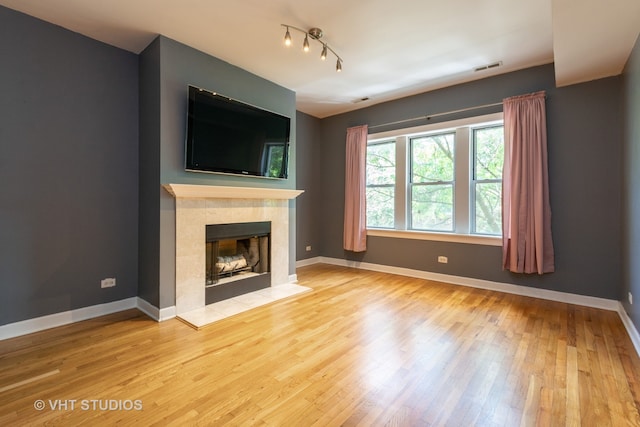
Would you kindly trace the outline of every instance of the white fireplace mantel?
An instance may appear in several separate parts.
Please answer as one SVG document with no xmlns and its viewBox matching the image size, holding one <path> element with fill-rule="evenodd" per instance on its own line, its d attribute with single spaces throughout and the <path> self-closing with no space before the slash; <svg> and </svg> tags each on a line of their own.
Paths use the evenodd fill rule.
<svg viewBox="0 0 640 427">
<path fill-rule="evenodd" d="M 175 197 L 175 256 L 176 312 L 179 317 L 185 313 L 205 307 L 205 288 L 206 252 L 205 231 L 207 225 L 265 221 L 271 222 L 271 287 L 291 282 L 289 277 L 289 218 L 290 214 L 289 201 L 300 195 L 304 191 L 284 189 L 220 186 L 179 184 L 164 184 L 165 190 Z"/>
<path fill-rule="evenodd" d="M 172 183 L 163 185 L 168 192 L 176 198 L 197 198 L 236 199 L 294 199 L 304 192 L 304 190 L 298 190 L 267 188 L 243 187 L 220 186 L 179 184 Z"/>
</svg>

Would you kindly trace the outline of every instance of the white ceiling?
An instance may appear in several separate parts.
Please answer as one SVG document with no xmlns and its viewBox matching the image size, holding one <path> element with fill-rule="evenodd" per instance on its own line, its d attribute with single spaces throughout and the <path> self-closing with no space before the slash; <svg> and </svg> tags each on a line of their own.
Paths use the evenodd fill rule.
<svg viewBox="0 0 640 427">
<path fill-rule="evenodd" d="M 640 0 L 452 0 L 440 1 L 418 0 L 322 0 L 243 0 L 0 0 L 0 4 L 129 51 L 139 53 L 160 33 L 297 92 L 297 110 L 320 118 L 417 93 L 528 67 L 555 62 L 557 84 L 561 86 L 620 74 L 638 37 L 640 26 Z M 305 29 L 319 26 L 324 32 L 323 40 L 343 59 L 343 72 L 335 73 L 335 58 L 330 54 L 325 62 L 319 60 L 321 45 L 311 40 L 311 52 L 301 52 L 302 35 L 292 30 L 294 45 L 288 48 L 283 45 L 284 29 L 282 23 Z M 477 72 L 474 68 L 502 61 L 502 67 Z"/>
</svg>

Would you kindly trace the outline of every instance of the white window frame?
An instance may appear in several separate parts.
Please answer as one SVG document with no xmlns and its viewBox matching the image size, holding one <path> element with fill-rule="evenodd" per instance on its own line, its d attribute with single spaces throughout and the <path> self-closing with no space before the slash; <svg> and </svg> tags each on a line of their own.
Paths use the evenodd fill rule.
<svg viewBox="0 0 640 427">
<path fill-rule="evenodd" d="M 502 183 L 502 179 L 475 179 L 476 169 L 476 163 L 475 165 L 477 146 L 471 146 L 471 144 L 475 143 L 475 135 L 476 131 L 489 128 L 496 127 L 497 123 L 488 123 L 490 124 L 479 126 L 475 126 L 467 128 L 469 131 L 470 151 L 470 165 L 469 169 L 470 197 L 469 199 L 470 207 L 469 211 L 471 215 L 473 208 L 476 204 L 477 184 L 490 183 Z M 476 230 L 476 225 L 477 213 L 473 212 L 476 214 L 472 215 L 468 223 L 471 230 Z M 482 235 L 482 233 L 472 232 L 475 235 Z M 500 235 L 495 237 L 501 237 Z"/>
<path fill-rule="evenodd" d="M 472 187 L 471 172 L 473 165 L 473 156 L 471 144 L 471 129 L 485 127 L 503 122 L 503 112 L 426 125 L 372 134 L 368 135 L 368 144 L 373 144 L 395 138 L 396 144 L 395 225 L 395 229 L 367 228 L 367 235 L 398 238 L 466 243 L 494 246 L 502 246 L 502 236 L 492 236 L 470 233 L 471 227 L 471 201 Z M 454 221 L 454 232 L 432 232 L 412 230 L 407 229 L 410 212 L 406 202 L 410 199 L 409 193 L 408 176 L 410 165 L 409 141 L 411 137 L 433 133 L 441 133 L 448 131 L 456 131 L 455 148 Z"/>
<path fill-rule="evenodd" d="M 389 230 L 398 228 L 396 211 L 396 207 L 395 203 L 397 203 L 396 196 L 396 188 L 398 184 L 398 180 L 397 177 L 393 184 L 376 184 L 372 185 L 366 184 L 366 192 L 370 188 L 393 188 L 394 198 L 394 224 L 393 228 L 379 227 L 379 229 L 384 229 Z M 374 142 L 367 142 L 367 147 L 371 146 L 375 146 L 387 144 L 393 144 L 397 155 L 397 150 L 396 141 L 393 137 L 381 140 L 377 140 Z M 397 159 L 395 159 L 396 163 L 395 164 L 396 172 L 398 169 Z M 404 228 L 404 226 L 401 227 Z"/>
</svg>

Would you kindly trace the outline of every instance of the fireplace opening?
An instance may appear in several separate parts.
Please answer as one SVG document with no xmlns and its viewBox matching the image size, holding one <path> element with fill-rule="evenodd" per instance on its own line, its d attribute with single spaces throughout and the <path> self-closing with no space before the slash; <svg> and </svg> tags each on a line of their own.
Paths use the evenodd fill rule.
<svg viewBox="0 0 640 427">
<path fill-rule="evenodd" d="M 271 222 L 252 222 L 250 223 L 218 224 L 206 226 L 206 258 L 205 303 L 209 304 L 271 286 L 270 261 L 270 244 Z"/>
</svg>

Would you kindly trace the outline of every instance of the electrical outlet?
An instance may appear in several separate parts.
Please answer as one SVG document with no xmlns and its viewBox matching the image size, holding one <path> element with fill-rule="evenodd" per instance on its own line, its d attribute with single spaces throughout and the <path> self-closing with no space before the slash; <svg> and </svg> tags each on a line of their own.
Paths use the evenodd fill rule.
<svg viewBox="0 0 640 427">
<path fill-rule="evenodd" d="M 628 298 L 629 304 L 631 304 L 632 306 L 633 302 L 633 297 L 631 292 L 628 293 Z"/>
<path fill-rule="evenodd" d="M 101 280 L 101 288 L 105 288 L 114 287 L 116 286 L 116 279 L 114 278 L 108 278 Z"/>
<path fill-rule="evenodd" d="M 438 263 L 446 263 L 444 264 L 448 263 L 448 257 L 444 256 L 438 256 Z"/>
<path fill-rule="evenodd" d="M 306 251 L 308 252 L 312 250 L 312 246 L 311 245 L 307 245 L 306 247 Z"/>
</svg>

